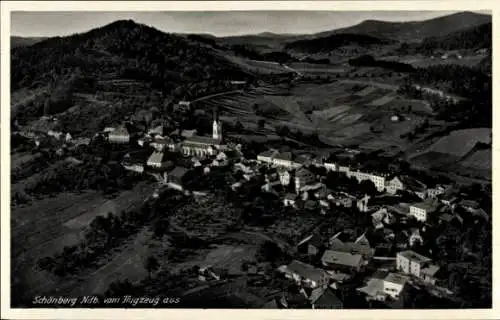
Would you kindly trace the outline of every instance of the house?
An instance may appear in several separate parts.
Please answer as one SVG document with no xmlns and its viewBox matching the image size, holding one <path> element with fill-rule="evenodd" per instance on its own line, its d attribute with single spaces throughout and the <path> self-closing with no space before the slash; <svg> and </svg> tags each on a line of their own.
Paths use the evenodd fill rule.
<svg viewBox="0 0 500 320">
<path fill-rule="evenodd" d="M 315 176 L 311 171 L 307 169 L 302 167 L 297 170 L 295 174 L 295 189 L 298 193 L 300 191 L 302 187 L 307 185 L 315 181 Z"/>
<path fill-rule="evenodd" d="M 177 166 L 167 175 L 167 179 L 169 187 L 183 191 L 182 190 L 184 189 L 182 185 L 183 183 L 183 179 L 188 171 L 190 171 L 188 169 L 183 167 Z"/>
<path fill-rule="evenodd" d="M 437 278 L 436 276 L 440 270 L 440 267 L 436 265 L 430 264 L 426 264 L 421 270 L 421 274 L 420 278 L 425 282 L 434 285 L 436 284 Z"/>
<path fill-rule="evenodd" d="M 395 194 L 400 190 L 404 190 L 404 186 L 402 181 L 401 181 L 397 176 L 390 180 L 389 180 L 386 186 L 386 191 L 391 194 Z"/>
<path fill-rule="evenodd" d="M 406 274 L 410 274 L 420 278 L 423 276 L 422 271 L 424 269 L 428 266 L 431 261 L 431 259 L 410 250 L 405 250 L 407 251 L 398 252 L 396 256 L 397 268 L 400 271 Z"/>
<path fill-rule="evenodd" d="M 401 176 L 400 178 L 405 190 L 411 192 L 416 195 L 420 198 L 423 199 L 427 198 L 427 186 L 423 183 L 418 180 L 408 176 Z"/>
<path fill-rule="evenodd" d="M 437 185 L 436 187 L 427 189 L 427 195 L 428 197 L 433 199 L 438 197 L 446 192 L 448 188 L 441 185 Z"/>
<path fill-rule="evenodd" d="M 68 133 L 70 132 L 66 133 L 65 140 L 66 142 L 70 142 L 72 139 L 72 137 L 70 133 Z"/>
<path fill-rule="evenodd" d="M 278 152 L 275 150 L 267 150 L 257 155 L 257 160 L 261 162 L 270 163 L 270 164 L 273 163 L 273 158 Z"/>
<path fill-rule="evenodd" d="M 163 150 L 175 151 L 177 146 L 177 145 L 171 138 L 167 137 L 160 136 L 156 136 L 154 139 L 149 142 L 150 145 L 158 151 L 165 151 Z M 143 141 L 146 142 L 146 140 Z"/>
<path fill-rule="evenodd" d="M 153 137 L 158 135 L 160 136 L 164 136 L 166 132 L 165 131 L 163 125 L 160 125 L 150 129 L 147 133 L 149 136 Z"/>
<path fill-rule="evenodd" d="M 409 278 L 405 276 L 395 273 L 389 273 L 384 276 L 385 272 L 381 272 L 381 275 L 375 275 L 370 279 L 365 287 L 359 288 L 357 290 L 367 295 L 368 300 L 386 301 L 389 298 L 397 300 L 401 297 L 401 294 L 409 280 Z"/>
<path fill-rule="evenodd" d="M 358 170 L 359 171 L 350 171 L 346 172 L 347 176 L 350 177 L 354 177 L 360 182 L 364 180 L 368 180 L 373 182 L 378 192 L 379 191 L 380 192 L 385 190 L 385 177 L 379 175 L 368 173 L 362 172 Z"/>
<path fill-rule="evenodd" d="M 324 245 L 321 239 L 318 235 L 310 235 L 298 243 L 297 247 L 299 251 L 304 251 L 309 255 L 310 255 L 314 256 L 318 254 L 323 247 Z"/>
<path fill-rule="evenodd" d="M 454 194 L 450 193 L 444 193 L 439 197 L 442 204 L 443 203 L 445 205 L 449 207 L 453 207 L 456 203 L 458 199 Z"/>
<path fill-rule="evenodd" d="M 353 203 L 353 197 L 343 194 L 340 193 L 335 195 L 334 194 L 330 194 L 326 197 L 331 203 L 337 206 L 341 206 L 347 208 L 351 208 Z"/>
<path fill-rule="evenodd" d="M 287 193 L 284 198 L 283 201 L 284 206 L 286 207 L 290 206 L 296 208 L 296 201 L 297 195 L 292 193 Z"/>
<path fill-rule="evenodd" d="M 327 171 L 337 171 L 338 167 L 337 164 L 336 164 L 332 162 L 325 162 L 323 166 L 324 166 Z"/>
<path fill-rule="evenodd" d="M 369 208 L 368 207 L 368 201 L 370 200 L 370 196 L 366 195 L 362 198 L 357 200 L 357 207 L 360 212 L 368 212 Z"/>
<path fill-rule="evenodd" d="M 154 168 L 160 169 L 164 169 L 167 168 L 170 163 L 166 157 L 165 153 L 156 151 L 151 154 L 147 161 L 147 166 Z"/>
<path fill-rule="evenodd" d="M 126 143 L 130 143 L 131 135 L 129 131 L 125 125 L 123 125 L 108 133 L 108 141 L 112 143 L 122 144 Z"/>
<path fill-rule="evenodd" d="M 360 271 L 364 263 L 363 255 L 359 254 L 341 251 L 330 250 L 326 250 L 321 258 L 322 265 L 326 268 L 332 270 L 337 270 L 352 274 Z"/>
<path fill-rule="evenodd" d="M 411 234 L 409 235 L 408 240 L 410 247 L 411 247 L 417 244 L 421 244 L 423 243 L 423 239 L 418 228 L 412 228 L 411 230 Z"/>
<path fill-rule="evenodd" d="M 278 173 L 280 181 L 283 186 L 287 186 L 290 184 L 291 176 L 289 172 L 285 170 L 279 170 Z"/>
<path fill-rule="evenodd" d="M 279 152 L 273 156 L 272 162 L 274 165 L 283 167 L 288 168 L 296 168 L 300 166 L 300 165 L 295 163 L 293 160 L 293 154 L 290 152 Z"/>
<path fill-rule="evenodd" d="M 387 209 L 385 208 L 381 208 L 375 212 L 371 215 L 372 219 L 372 223 L 375 225 L 381 223 L 388 213 Z"/>
<path fill-rule="evenodd" d="M 332 289 L 328 288 L 317 288 L 313 290 L 310 295 L 309 300 L 311 305 L 313 309 L 343 309 L 343 303 L 337 296 Z"/>
<path fill-rule="evenodd" d="M 409 214 L 414 217 L 419 221 L 426 222 L 428 219 L 429 214 L 430 214 L 434 213 L 437 209 L 437 203 L 431 200 L 432 201 L 425 201 L 411 205 L 410 206 L 410 210 Z"/>
<path fill-rule="evenodd" d="M 315 268 L 314 266 L 301 262 L 297 260 L 293 260 L 290 264 L 279 267 L 278 271 L 284 274 L 286 278 L 288 278 L 294 281 L 298 284 L 313 289 L 319 287 L 327 287 L 329 280 L 327 273 L 321 269 Z"/>
<path fill-rule="evenodd" d="M 60 140 L 63 135 L 63 133 L 58 131 L 49 130 L 47 133 L 48 136 L 55 138 L 55 139 Z"/>
<path fill-rule="evenodd" d="M 364 262 L 369 261 L 373 256 L 374 250 L 371 246 L 365 234 L 364 234 L 359 237 L 353 242 L 344 242 L 339 239 L 339 237 L 342 232 L 339 233 L 332 237 L 329 242 L 329 248 L 332 250 L 345 252 L 359 254 L 363 255 Z"/>
</svg>

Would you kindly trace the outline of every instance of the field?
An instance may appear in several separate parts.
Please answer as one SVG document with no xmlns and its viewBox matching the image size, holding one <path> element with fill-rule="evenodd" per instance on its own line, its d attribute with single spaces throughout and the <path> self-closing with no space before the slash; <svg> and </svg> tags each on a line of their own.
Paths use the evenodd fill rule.
<svg viewBox="0 0 500 320">
<path fill-rule="evenodd" d="M 487 143 L 491 143 L 491 129 L 487 128 L 473 128 L 475 129 L 458 130 L 451 133 L 447 136 L 437 141 L 437 142 L 427 149 L 428 152 L 438 152 L 455 156 L 460 158 L 466 155 L 478 142 Z"/>
<path fill-rule="evenodd" d="M 62 193 L 54 197 L 34 201 L 29 205 L 13 208 L 11 212 L 12 256 L 13 272 L 17 276 L 12 279 L 13 288 L 29 288 L 33 293 L 52 292 L 56 288 L 61 289 L 59 285 L 55 285 L 58 279 L 47 273 L 36 269 L 36 263 L 38 259 L 58 253 L 66 246 L 74 245 L 81 241 L 84 228 L 91 218 L 103 213 L 99 209 L 111 200 L 95 192 L 85 192 L 80 194 L 68 193 Z M 116 203 L 116 210 L 119 212 L 133 205 L 142 204 L 146 196 L 151 194 L 153 187 L 140 184 L 130 191 L 125 191 L 114 199 Z M 70 223 L 71 228 L 65 226 L 67 222 L 80 220 L 81 224 Z"/>
<path fill-rule="evenodd" d="M 235 93 L 203 101 L 197 106 L 203 109 L 218 106 L 225 118 L 236 118 L 243 123 L 244 127 L 252 130 L 257 128 L 257 122 L 261 119 L 265 120 L 266 134 L 270 134 L 275 128 L 285 125 L 292 130 L 299 130 L 307 134 L 316 131 L 323 142 L 331 145 L 344 144 L 354 145 L 361 144 L 374 148 L 378 146 L 385 149 L 390 148 L 396 148 L 403 151 L 411 145 L 399 136 L 412 130 L 423 120 L 423 116 L 433 116 L 432 111 L 426 101 L 410 100 L 396 94 L 398 86 L 372 79 L 364 81 L 360 80 L 343 79 L 321 84 L 313 83 L 302 80 L 297 82 L 287 90 L 283 89 L 277 90 L 270 86 L 264 91 L 259 93 L 255 92 Z M 395 114 L 405 114 L 406 120 L 402 122 L 393 122 L 389 119 Z M 255 139 L 265 140 L 264 136 Z M 256 107 L 261 114 L 256 114 Z"/>
</svg>

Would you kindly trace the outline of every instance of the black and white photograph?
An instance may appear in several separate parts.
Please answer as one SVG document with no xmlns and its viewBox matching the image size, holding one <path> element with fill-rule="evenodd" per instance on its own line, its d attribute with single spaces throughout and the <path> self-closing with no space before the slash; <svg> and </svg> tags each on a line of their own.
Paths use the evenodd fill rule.
<svg viewBox="0 0 500 320">
<path fill-rule="evenodd" d="M 10 11 L 10 38 L 9 63 L 10 99 L 9 138 L 2 135 L 2 151 L 10 164 L 9 229 L 10 254 L 1 267 L 10 269 L 10 286 L 1 290 L 10 296 L 10 308 L 222 309 L 489 309 L 493 308 L 492 140 L 493 136 L 492 59 L 492 8 L 481 10 L 336 10 L 333 2 L 330 10 L 264 10 L 170 11 L 168 6 L 159 11 Z"/>
</svg>

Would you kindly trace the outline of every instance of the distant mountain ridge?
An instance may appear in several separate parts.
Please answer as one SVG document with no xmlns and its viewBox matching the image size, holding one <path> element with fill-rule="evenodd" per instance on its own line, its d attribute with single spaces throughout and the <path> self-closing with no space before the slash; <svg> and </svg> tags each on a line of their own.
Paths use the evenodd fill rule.
<svg viewBox="0 0 500 320">
<path fill-rule="evenodd" d="M 471 12 L 462 12 L 421 21 L 395 22 L 382 21 L 378 20 L 366 20 L 353 26 L 320 32 L 312 34 L 278 34 L 270 32 L 237 36 L 221 37 L 217 38 L 223 43 L 236 44 L 243 44 L 259 46 L 266 46 L 274 48 L 280 48 L 291 42 L 302 40 L 308 40 L 326 37 L 336 34 L 356 34 L 395 40 L 403 42 L 419 42 L 427 38 L 444 36 L 451 33 L 461 31 L 488 23 L 492 23 L 492 16 L 487 14 L 483 14 Z"/>
<path fill-rule="evenodd" d="M 41 41 L 42 41 L 48 38 L 49 37 L 27 37 L 15 36 L 11 36 L 11 49 L 14 48 L 24 46 L 29 46 Z"/>
</svg>

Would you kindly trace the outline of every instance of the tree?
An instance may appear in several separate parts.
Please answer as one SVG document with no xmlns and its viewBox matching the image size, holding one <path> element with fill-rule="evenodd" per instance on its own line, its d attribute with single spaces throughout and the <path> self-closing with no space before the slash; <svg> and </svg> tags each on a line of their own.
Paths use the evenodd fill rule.
<svg viewBox="0 0 500 320">
<path fill-rule="evenodd" d="M 258 122 L 258 127 L 261 129 L 263 129 L 265 126 L 266 121 L 264 119 L 260 119 Z"/>
<path fill-rule="evenodd" d="M 242 124 L 240 120 L 236 120 L 238 121 L 236 122 L 234 128 L 236 132 L 241 132 L 245 130 L 243 129 L 245 129 L 243 124 Z"/>
<path fill-rule="evenodd" d="M 287 126 L 284 125 L 277 128 L 277 134 L 282 137 L 286 137 L 289 136 L 291 131 L 290 130 Z"/>
<path fill-rule="evenodd" d="M 154 272 L 159 269 L 159 264 L 157 260 L 154 256 L 149 256 L 146 261 L 145 265 L 145 269 L 149 272 L 148 273 L 149 278 L 151 278 L 153 272 Z"/>
<path fill-rule="evenodd" d="M 372 181 L 368 180 L 362 180 L 359 184 L 359 188 L 361 192 L 368 195 L 372 195 L 376 194 L 377 190 L 375 185 Z"/>
</svg>

